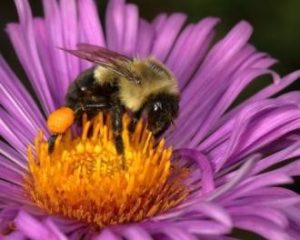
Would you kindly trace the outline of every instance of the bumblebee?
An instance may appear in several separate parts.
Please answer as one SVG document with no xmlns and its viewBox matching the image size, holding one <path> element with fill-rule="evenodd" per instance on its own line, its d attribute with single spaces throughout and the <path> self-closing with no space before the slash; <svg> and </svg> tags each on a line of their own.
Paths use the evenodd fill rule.
<svg viewBox="0 0 300 240">
<path fill-rule="evenodd" d="M 65 97 L 65 106 L 51 113 L 48 119 L 48 127 L 52 135 L 49 139 L 49 151 L 51 152 L 54 146 L 55 139 L 59 134 L 63 134 L 75 121 L 80 122 L 83 114 L 87 114 L 89 119 L 101 111 L 106 111 L 110 113 L 114 135 L 115 146 L 118 154 L 124 154 L 124 148 L 121 134 L 123 129 L 122 122 L 122 115 L 127 111 L 132 112 L 132 117 L 128 127 L 129 131 L 133 132 L 139 119 L 145 114 L 147 118 L 147 127 L 157 139 L 170 125 L 177 116 L 179 109 L 179 93 L 177 81 L 173 75 L 167 67 L 157 60 L 153 58 L 132 58 L 101 47 L 87 44 L 79 44 L 76 50 L 64 50 L 78 57 L 89 61 L 95 64 L 95 66 L 82 72 L 70 85 Z"/>
</svg>

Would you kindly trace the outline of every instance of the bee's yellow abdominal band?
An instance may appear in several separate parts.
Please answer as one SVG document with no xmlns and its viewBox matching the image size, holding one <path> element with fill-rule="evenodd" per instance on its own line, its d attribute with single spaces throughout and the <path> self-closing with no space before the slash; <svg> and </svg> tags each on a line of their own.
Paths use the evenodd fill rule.
<svg viewBox="0 0 300 240">
<path fill-rule="evenodd" d="M 117 154 L 114 146 L 111 128 L 106 125 L 101 114 L 92 122 L 85 122 L 81 136 L 71 137 L 70 131 L 57 140 L 53 153 L 48 154 L 48 145 L 42 134 L 38 135 L 35 141 L 35 152 L 30 148 L 28 149 L 29 173 L 25 180 L 25 187 L 29 196 L 35 204 L 49 213 L 83 221 L 99 227 L 121 223 L 139 221 L 165 211 L 177 205 L 187 197 L 189 189 L 182 183 L 188 173 L 187 169 L 178 168 L 171 165 L 170 157 L 173 149 L 164 147 L 164 139 L 154 148 L 154 140 L 143 124 L 139 121 L 135 133 L 130 135 L 126 129 L 122 132 L 125 150 L 125 154 L 123 158 Z M 129 119 L 125 116 L 122 123 L 127 126 Z M 122 167 L 123 160 L 126 167 Z"/>
</svg>

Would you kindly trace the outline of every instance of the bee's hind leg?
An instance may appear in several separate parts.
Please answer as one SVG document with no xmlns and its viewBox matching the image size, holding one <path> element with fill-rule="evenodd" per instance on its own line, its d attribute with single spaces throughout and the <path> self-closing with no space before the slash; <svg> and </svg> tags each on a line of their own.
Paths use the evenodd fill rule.
<svg viewBox="0 0 300 240">
<path fill-rule="evenodd" d="M 123 128 L 122 123 L 122 117 L 123 111 L 122 106 L 117 105 L 111 108 L 111 117 L 113 132 L 115 140 L 115 144 L 117 152 L 120 155 L 124 153 L 124 149 L 122 137 L 122 132 Z"/>
<path fill-rule="evenodd" d="M 119 103 L 111 108 L 111 118 L 113 131 L 115 144 L 116 150 L 119 155 L 123 155 L 124 153 L 124 146 L 122 136 L 122 132 L 123 128 L 122 123 L 122 115 L 124 110 L 122 106 Z M 125 168 L 125 163 L 123 158 L 122 161 L 122 167 Z"/>
<path fill-rule="evenodd" d="M 52 134 L 48 139 L 48 153 L 52 153 L 54 149 L 55 143 L 56 140 L 59 135 L 60 134 Z"/>
</svg>

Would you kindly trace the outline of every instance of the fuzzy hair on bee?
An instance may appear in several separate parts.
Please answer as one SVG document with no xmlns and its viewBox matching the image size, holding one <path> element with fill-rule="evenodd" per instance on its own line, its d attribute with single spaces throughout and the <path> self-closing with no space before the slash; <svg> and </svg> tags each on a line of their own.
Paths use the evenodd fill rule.
<svg viewBox="0 0 300 240">
<path fill-rule="evenodd" d="M 165 93 L 165 94 L 178 95 L 178 90 L 177 83 L 175 79 L 170 72 L 165 69 L 162 64 L 154 59 L 150 58 L 148 59 L 135 59 L 130 63 L 129 67 L 136 77 L 137 76 L 141 79 L 137 84 L 137 81 L 130 81 L 125 77 L 119 77 L 115 74 L 110 72 L 111 71 L 105 68 L 106 67 L 99 66 L 95 68 L 94 73 L 95 80 L 101 85 L 112 83 L 115 79 L 119 79 L 117 84 L 119 88 L 119 92 L 118 92 L 121 103 L 128 109 L 134 112 L 139 110 L 147 101 L 150 96 L 154 94 Z"/>
<path fill-rule="evenodd" d="M 122 54 L 98 46 L 87 44 L 79 44 L 75 50 L 63 50 L 80 58 L 87 60 L 95 64 L 95 66 L 82 72 L 70 85 L 65 97 L 65 106 L 73 110 L 75 116 L 75 120 L 79 122 L 84 114 L 92 117 L 101 111 L 105 111 L 110 113 L 114 135 L 116 150 L 119 154 L 124 154 L 123 140 L 121 135 L 123 127 L 122 124 L 122 115 L 127 111 L 132 112 L 132 118 L 130 123 L 127 127 L 132 133 L 135 129 L 136 123 L 144 114 L 148 122 L 148 129 L 152 132 L 155 137 L 159 137 L 170 125 L 178 115 L 180 98 L 177 81 L 169 69 L 162 63 L 152 57 L 146 58 L 131 58 Z M 51 143 L 55 138 L 56 134 L 54 132 L 51 138 Z"/>
</svg>

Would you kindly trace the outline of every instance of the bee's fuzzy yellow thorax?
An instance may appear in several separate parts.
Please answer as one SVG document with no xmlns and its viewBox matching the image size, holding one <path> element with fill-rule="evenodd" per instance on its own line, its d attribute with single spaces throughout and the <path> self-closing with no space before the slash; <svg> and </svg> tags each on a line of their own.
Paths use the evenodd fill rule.
<svg viewBox="0 0 300 240">
<path fill-rule="evenodd" d="M 167 94 L 178 95 L 178 88 L 177 81 L 168 69 L 164 65 L 160 63 L 156 60 L 149 58 L 150 59 L 140 60 L 136 59 L 133 63 L 131 69 L 135 74 L 141 78 L 141 84 L 137 84 L 124 78 L 120 80 L 120 90 L 119 94 L 122 104 L 128 108 L 133 111 L 139 110 L 151 95 L 161 94 Z"/>
</svg>

